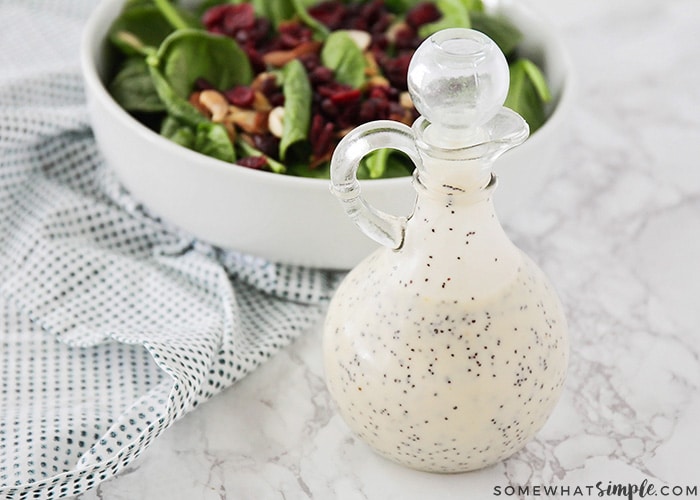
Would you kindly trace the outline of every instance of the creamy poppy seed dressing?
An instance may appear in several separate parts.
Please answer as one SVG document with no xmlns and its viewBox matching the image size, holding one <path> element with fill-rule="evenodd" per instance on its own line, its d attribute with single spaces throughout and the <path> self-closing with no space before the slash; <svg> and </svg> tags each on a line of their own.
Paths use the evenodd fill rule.
<svg viewBox="0 0 700 500">
<path fill-rule="evenodd" d="M 563 386 L 568 358 L 566 323 L 559 300 L 540 269 L 509 240 L 495 215 L 491 197 L 496 184 L 490 170 L 496 157 L 524 141 L 529 127 L 519 115 L 502 107 L 509 85 L 506 58 L 486 35 L 471 30 L 447 29 L 434 34 L 418 48 L 409 68 L 408 87 L 420 116 L 412 128 L 390 121 L 375 122 L 355 128 L 338 143 L 331 164 L 331 187 L 347 213 L 367 235 L 383 245 L 347 275 L 330 304 L 324 329 L 324 353 L 327 384 L 340 412 L 352 430 L 384 456 L 409 467 L 436 472 L 461 472 L 485 467 L 511 455 L 533 437 L 547 419 Z M 356 176 L 359 163 L 369 151 L 389 146 L 404 152 L 416 165 L 417 206 L 409 220 L 393 217 L 370 207 L 362 198 Z"/>
<path fill-rule="evenodd" d="M 473 216 L 493 213 L 489 199 L 463 205 L 422 199 L 407 226 L 404 249 L 396 251 L 380 248 L 351 272 L 336 293 L 325 324 L 324 352 L 327 383 L 340 411 L 350 427 L 381 454 L 409 466 L 429 471 L 452 472 L 476 469 L 505 458 L 524 445 L 544 423 L 558 397 L 564 380 L 568 352 L 563 314 L 559 302 L 541 271 L 508 241 L 495 218 Z M 464 226 L 463 220 L 477 221 Z"/>
</svg>

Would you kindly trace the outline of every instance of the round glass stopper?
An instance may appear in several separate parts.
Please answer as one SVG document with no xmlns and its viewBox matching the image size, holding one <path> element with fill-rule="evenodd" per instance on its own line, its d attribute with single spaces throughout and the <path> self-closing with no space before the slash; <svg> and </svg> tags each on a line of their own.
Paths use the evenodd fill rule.
<svg viewBox="0 0 700 500">
<path fill-rule="evenodd" d="M 419 113 L 433 125 L 450 129 L 471 129 L 479 127 L 495 116 L 501 108 L 507 96 L 509 85 L 509 71 L 507 62 L 501 50 L 489 37 L 478 31 L 460 28 L 453 28 L 440 31 L 426 39 L 415 52 L 408 69 L 408 88 L 414 104 Z"/>
</svg>

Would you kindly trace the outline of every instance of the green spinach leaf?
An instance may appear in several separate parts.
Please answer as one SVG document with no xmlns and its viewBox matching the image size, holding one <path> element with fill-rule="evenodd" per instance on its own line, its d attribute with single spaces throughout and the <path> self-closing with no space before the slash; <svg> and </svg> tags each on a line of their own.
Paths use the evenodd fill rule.
<svg viewBox="0 0 700 500">
<path fill-rule="evenodd" d="M 403 15 L 410 9 L 422 1 L 423 0 L 385 0 L 385 4 L 389 10 L 395 14 Z"/>
<path fill-rule="evenodd" d="M 181 124 L 178 120 L 169 115 L 163 120 L 161 125 L 160 134 L 164 137 L 180 145 L 189 149 L 194 149 L 195 135 L 194 130 L 192 127 Z"/>
<path fill-rule="evenodd" d="M 326 179 L 330 179 L 330 163 L 326 162 L 313 169 L 309 168 L 308 160 L 307 162 L 293 162 L 288 165 L 287 169 L 287 173 L 295 176 L 311 178 Z"/>
<path fill-rule="evenodd" d="M 124 4 L 123 10 L 126 10 L 134 7 L 147 6 L 153 6 L 153 0 L 127 0 Z"/>
<path fill-rule="evenodd" d="M 132 3 L 126 6 L 122 12 L 109 28 L 108 35 L 109 41 L 127 55 L 142 53 L 145 47 L 158 47 L 161 43 L 173 30 L 171 26 L 158 9 L 150 3 Z"/>
<path fill-rule="evenodd" d="M 182 123 L 192 127 L 196 127 L 200 123 L 208 121 L 187 99 L 178 95 L 157 67 L 157 58 L 152 57 L 147 59 L 150 74 L 155 89 L 168 114 Z"/>
<path fill-rule="evenodd" d="M 346 32 L 340 30 L 332 33 L 327 38 L 320 55 L 322 64 L 327 67 L 333 70 L 337 81 L 355 88 L 361 87 L 365 82 L 366 77 L 365 70 L 367 63 L 362 51 Z"/>
<path fill-rule="evenodd" d="M 313 30 L 317 38 L 324 39 L 328 37 L 330 32 L 327 27 L 318 21 L 309 14 L 306 7 L 310 5 L 310 2 L 306 0 L 290 0 L 293 7 L 294 11 L 301 21 Z"/>
<path fill-rule="evenodd" d="M 219 5 L 226 4 L 234 4 L 241 3 L 242 0 L 204 0 L 198 3 L 194 11 L 197 17 L 201 18 L 206 11 L 211 8 Z"/>
<path fill-rule="evenodd" d="M 464 0 L 437 0 L 435 3 L 438 9 L 442 13 L 442 17 L 437 21 L 421 26 L 418 33 L 421 38 L 426 38 L 440 30 L 451 28 L 470 28 L 471 24 L 469 12 L 466 4 Z"/>
<path fill-rule="evenodd" d="M 126 110 L 132 112 L 160 112 L 166 110 L 155 88 L 145 58 L 138 56 L 134 56 L 126 59 L 109 85 L 108 90 L 117 102 Z"/>
<path fill-rule="evenodd" d="M 357 177 L 360 179 L 372 179 L 398 177 L 402 177 L 411 174 L 414 167 L 409 158 L 404 154 L 396 150 L 388 148 L 384 148 L 371 152 L 363 158 L 358 169 Z"/>
<path fill-rule="evenodd" d="M 290 147 L 296 143 L 307 139 L 310 125 L 311 111 L 312 89 L 306 71 L 301 62 L 297 60 L 292 60 L 283 67 L 283 92 L 285 99 L 284 107 L 283 132 L 280 143 L 280 158 L 284 160 Z"/>
<path fill-rule="evenodd" d="M 172 116 L 167 116 L 162 123 L 160 132 L 162 136 L 182 146 L 208 156 L 228 162 L 233 163 L 236 159 L 234 147 L 230 140 L 225 128 L 221 125 L 207 121 L 203 121 L 194 126 L 183 123 Z"/>
<path fill-rule="evenodd" d="M 547 83 L 544 75 L 537 65 L 529 59 L 522 58 L 519 60 L 529 78 L 538 93 L 540 100 L 544 103 L 551 101 L 552 97 L 551 92 Z"/>
<path fill-rule="evenodd" d="M 526 59 L 519 59 L 510 65 L 510 89 L 504 105 L 520 114 L 528 122 L 532 134 L 546 122 L 544 103 L 551 98 L 548 87 L 538 68 L 530 61 Z"/>
<path fill-rule="evenodd" d="M 250 63 L 245 53 L 233 39 L 197 30 L 183 29 L 175 32 L 166 38 L 159 48 L 157 55 L 157 67 L 177 95 L 184 98 L 188 98 L 194 87 L 196 80 L 201 77 L 208 81 L 218 89 L 227 89 L 237 85 L 245 85 L 251 82 L 253 75 Z"/>
<path fill-rule="evenodd" d="M 198 124 L 195 130 L 195 136 L 193 148 L 196 151 L 208 156 L 228 162 L 233 163 L 236 159 L 234 147 L 230 140 L 226 130 L 223 125 L 207 121 Z"/>
<path fill-rule="evenodd" d="M 493 40 L 507 57 L 510 56 L 521 41 L 523 36 L 519 29 L 506 19 L 502 17 L 496 17 L 492 15 L 476 11 L 471 13 L 472 28 L 479 31 L 483 32 Z"/>
<path fill-rule="evenodd" d="M 264 156 L 271 171 L 277 173 L 281 173 L 283 174 L 287 172 L 287 169 L 285 165 L 271 158 L 249 144 L 244 140 L 239 138 L 236 142 L 238 147 L 243 154 L 244 157 L 256 156 Z"/>
<path fill-rule="evenodd" d="M 294 14 L 294 7 L 290 0 L 277 0 L 273 1 L 267 0 L 250 0 L 257 16 L 266 18 L 271 22 L 274 27 L 279 26 L 280 22 L 288 20 L 292 18 Z"/>
<path fill-rule="evenodd" d="M 388 161 L 391 154 L 392 150 L 388 148 L 384 148 L 372 152 L 365 156 L 362 161 L 367 172 L 368 178 L 381 178 L 385 173 Z M 360 167 L 363 167 L 362 163 Z"/>
<path fill-rule="evenodd" d="M 175 6 L 175 5 L 168 0 L 153 0 L 154 3 L 163 16 L 170 24 L 175 29 L 200 28 L 201 26 L 197 18 L 188 12 Z"/>
<path fill-rule="evenodd" d="M 468 11 L 473 12 L 484 12 L 485 8 L 482 0 L 461 0 L 463 4 L 464 4 Z"/>
</svg>

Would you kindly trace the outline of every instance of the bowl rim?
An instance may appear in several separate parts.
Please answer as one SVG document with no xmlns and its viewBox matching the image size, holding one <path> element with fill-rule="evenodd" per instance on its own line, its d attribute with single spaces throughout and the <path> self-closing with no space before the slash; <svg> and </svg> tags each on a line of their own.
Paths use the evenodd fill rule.
<svg viewBox="0 0 700 500">
<path fill-rule="evenodd" d="M 124 0 L 103 0 L 93 11 L 83 29 L 80 47 L 80 64 L 86 86 L 90 89 L 94 98 L 98 99 L 114 118 L 133 130 L 145 140 L 177 156 L 181 156 L 184 161 L 203 167 L 222 172 L 223 174 L 249 180 L 283 185 L 287 188 L 308 188 L 312 186 L 329 186 L 330 181 L 326 179 L 280 174 L 248 168 L 207 156 L 179 145 L 160 135 L 132 116 L 116 102 L 109 92 L 97 69 L 97 59 L 106 44 L 106 29 L 115 17 L 110 14 L 123 5 Z M 555 92 L 553 105 L 545 123 L 520 146 L 519 150 L 535 148 L 560 126 L 573 100 L 573 66 L 560 34 L 556 28 L 538 16 L 539 26 L 546 26 L 546 39 L 558 41 L 549 49 L 556 51 L 561 64 L 562 79 L 560 88 Z M 411 182 L 412 175 L 398 177 L 375 179 L 364 179 L 360 181 L 363 187 L 380 188 Z M 520 9 L 532 14 L 532 7 L 505 1 L 503 5 L 504 10 Z"/>
</svg>

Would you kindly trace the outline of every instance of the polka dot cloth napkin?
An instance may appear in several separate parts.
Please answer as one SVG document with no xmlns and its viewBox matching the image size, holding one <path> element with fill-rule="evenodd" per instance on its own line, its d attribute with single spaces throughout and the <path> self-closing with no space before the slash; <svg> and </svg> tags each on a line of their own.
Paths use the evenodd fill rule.
<svg viewBox="0 0 700 500">
<path fill-rule="evenodd" d="M 321 271 L 273 264 L 259 259 L 213 248 L 159 222 L 131 199 L 107 169 L 93 140 L 86 114 L 79 64 L 79 41 L 84 22 L 97 2 L 86 0 L 3 0 L 0 4 L 0 372 L 0 497 L 52 499 L 75 495 L 118 473 L 177 419 L 246 374 L 320 319 L 336 278 Z"/>
</svg>

